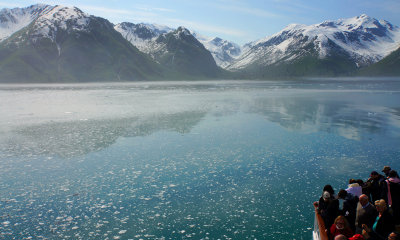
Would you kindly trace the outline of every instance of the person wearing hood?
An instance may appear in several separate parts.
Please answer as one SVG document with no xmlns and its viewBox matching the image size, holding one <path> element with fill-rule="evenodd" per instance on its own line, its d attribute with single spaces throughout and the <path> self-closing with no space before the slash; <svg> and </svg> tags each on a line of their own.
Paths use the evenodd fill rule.
<svg viewBox="0 0 400 240">
<path fill-rule="evenodd" d="M 391 209 L 393 215 L 395 219 L 395 223 L 396 225 L 400 224 L 400 180 L 396 171 L 392 169 L 389 173 L 388 178 L 385 182 L 384 186 L 384 190 L 383 192 L 384 194 L 383 199 L 388 203 L 389 209 Z"/>
</svg>

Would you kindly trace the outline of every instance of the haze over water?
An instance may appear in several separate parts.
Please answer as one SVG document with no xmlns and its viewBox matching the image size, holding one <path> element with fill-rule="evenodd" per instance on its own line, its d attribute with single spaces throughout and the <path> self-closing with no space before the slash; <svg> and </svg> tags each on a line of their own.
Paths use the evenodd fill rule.
<svg viewBox="0 0 400 240">
<path fill-rule="evenodd" d="M 302 81 L 216 81 L 192 82 L 158 82 L 63 85 L 0 85 L 0 239 L 253 239 L 310 239 L 314 218 L 312 202 L 318 199 L 325 184 L 331 183 L 336 191 L 345 187 L 349 178 L 367 179 L 372 170 L 380 170 L 385 164 L 400 171 L 400 79 L 310 79 Z"/>
</svg>

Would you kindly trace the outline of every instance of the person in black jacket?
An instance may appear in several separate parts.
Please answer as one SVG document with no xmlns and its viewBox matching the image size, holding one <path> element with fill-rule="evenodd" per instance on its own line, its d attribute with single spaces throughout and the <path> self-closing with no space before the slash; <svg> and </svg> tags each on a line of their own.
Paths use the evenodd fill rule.
<svg viewBox="0 0 400 240">
<path fill-rule="evenodd" d="M 370 177 L 367 181 L 367 183 L 371 197 L 372 202 L 374 202 L 381 199 L 382 197 L 383 187 L 385 179 L 386 178 L 381 175 L 377 173 L 379 172 L 374 171 L 372 172 L 371 173 Z"/>
<path fill-rule="evenodd" d="M 318 203 L 318 211 L 320 212 L 321 216 L 323 219 L 325 224 L 325 228 L 329 229 L 329 228 L 333 223 L 335 219 L 338 215 L 339 203 L 339 201 L 332 196 L 331 195 L 328 191 L 324 191 Z"/>
<path fill-rule="evenodd" d="M 345 189 L 341 189 L 338 194 L 339 204 L 339 215 L 341 215 L 345 216 L 350 225 L 350 227 L 353 231 L 354 233 L 355 229 L 356 209 L 357 208 L 358 198 L 344 190 Z M 343 202 L 343 205 L 340 203 Z"/>
<path fill-rule="evenodd" d="M 389 172 L 388 179 L 384 181 L 383 194 L 383 198 L 388 204 L 390 208 L 391 206 L 391 212 L 395 219 L 395 223 L 396 225 L 400 224 L 400 180 L 396 171 L 392 170 Z"/>
</svg>

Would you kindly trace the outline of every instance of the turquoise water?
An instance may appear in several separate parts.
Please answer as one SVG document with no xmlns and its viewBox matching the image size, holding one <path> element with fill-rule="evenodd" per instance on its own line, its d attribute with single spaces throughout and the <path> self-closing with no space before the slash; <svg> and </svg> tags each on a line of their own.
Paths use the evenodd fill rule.
<svg viewBox="0 0 400 240">
<path fill-rule="evenodd" d="M 65 85 L 0 85 L 0 158 L 0 239 L 261 239 L 310 239 L 314 219 L 312 202 L 318 199 L 324 184 L 331 183 L 337 191 L 345 187 L 349 178 L 367 178 L 372 170 L 380 170 L 385 164 L 400 170 L 400 81 L 396 79 L 311 79 L 303 81 L 265 82 L 250 82 L 246 81 L 139 83 Z"/>
</svg>

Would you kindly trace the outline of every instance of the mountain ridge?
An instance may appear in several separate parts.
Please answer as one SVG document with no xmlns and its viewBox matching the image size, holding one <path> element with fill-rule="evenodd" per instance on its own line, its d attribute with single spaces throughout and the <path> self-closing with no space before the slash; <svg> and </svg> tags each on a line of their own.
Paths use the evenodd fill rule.
<svg viewBox="0 0 400 240">
<path fill-rule="evenodd" d="M 287 53 L 291 54 L 290 50 L 303 48 L 307 44 L 313 43 L 319 58 L 322 59 L 330 54 L 328 45 L 332 43 L 346 51 L 356 63 L 360 67 L 379 61 L 400 46 L 400 29 L 385 21 L 378 21 L 364 14 L 357 17 L 332 21 L 327 21 L 318 24 L 310 25 L 293 24 L 289 25 L 279 32 L 273 35 L 248 44 L 243 54 L 233 63 L 227 68 L 232 70 L 244 68 L 249 64 L 262 60 L 257 56 L 269 54 L 269 62 L 263 62 L 267 65 L 271 65 L 278 61 L 288 57 Z M 298 57 L 292 55 L 292 59 Z M 378 40 L 381 45 L 377 44 Z"/>
<path fill-rule="evenodd" d="M 159 77 L 163 74 L 163 68 L 153 61 L 146 55 L 133 46 L 114 30 L 114 26 L 108 20 L 86 14 L 76 8 L 68 8 L 60 6 L 44 8 L 30 24 L 14 33 L 0 43 L 0 69 L 1 77 L 0 82 L 66 82 L 101 81 L 144 80 Z"/>
<path fill-rule="evenodd" d="M 24 8 L 0 9 L 0 65 L 1 81 L 15 81 L 19 78 L 29 78 L 30 74 L 34 76 L 32 81 L 42 80 L 49 81 L 98 81 L 162 79 L 201 79 L 242 78 L 259 79 L 316 76 L 351 76 L 370 72 L 383 75 L 400 75 L 395 71 L 391 71 L 386 65 L 397 66 L 396 54 L 400 45 L 400 28 L 384 20 L 378 20 L 363 14 L 356 17 L 324 22 L 312 25 L 290 24 L 279 32 L 267 37 L 240 46 L 232 42 L 216 37 L 206 37 L 182 27 L 175 29 L 163 25 L 125 22 L 113 25 L 108 20 L 90 15 L 75 7 L 54 6 L 38 4 Z M 113 46 L 117 46 L 118 51 L 112 50 Z M 55 73 L 57 78 L 48 77 Z"/>
</svg>

